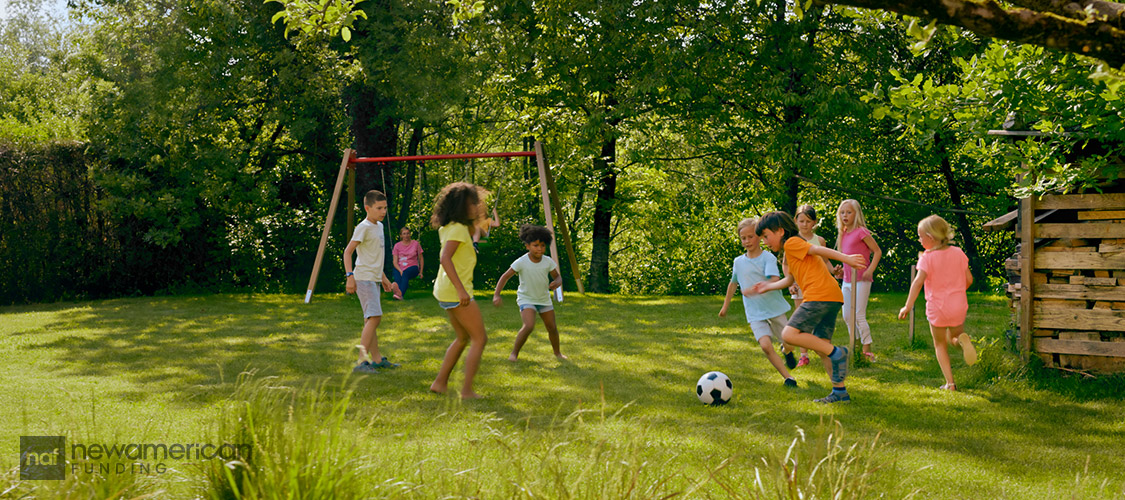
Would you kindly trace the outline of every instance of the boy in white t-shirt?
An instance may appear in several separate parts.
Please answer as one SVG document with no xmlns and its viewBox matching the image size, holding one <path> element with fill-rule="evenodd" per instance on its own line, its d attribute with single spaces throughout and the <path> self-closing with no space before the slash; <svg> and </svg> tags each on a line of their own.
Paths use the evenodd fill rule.
<svg viewBox="0 0 1125 500">
<path fill-rule="evenodd" d="M 555 356 L 561 360 L 569 359 L 560 352 L 559 338 L 551 298 L 551 292 L 563 284 L 554 260 L 544 254 L 553 237 L 551 230 L 543 226 L 526 224 L 520 227 L 519 239 L 523 241 L 528 252 L 515 261 L 499 280 L 494 293 L 493 303 L 497 308 L 502 304 L 501 291 L 512 276 L 519 274 L 520 282 L 517 292 L 517 302 L 522 320 L 522 326 L 517 335 L 509 361 L 515 362 L 518 358 L 519 353 L 534 327 L 536 312 L 540 315 L 546 328 Z"/>
<path fill-rule="evenodd" d="M 383 225 L 381 221 L 387 214 L 387 198 L 381 191 L 371 190 L 364 197 L 363 202 L 367 217 L 357 225 L 343 255 L 347 294 L 356 293 L 360 300 L 364 316 L 364 325 L 362 330 L 358 363 L 352 371 L 360 373 L 376 373 L 378 368 L 394 368 L 400 365 L 388 361 L 386 357 L 381 355 L 378 345 L 376 331 L 382 316 L 381 297 L 377 287 L 380 283 L 384 291 L 399 294 L 398 285 L 390 281 L 383 271 L 385 254 Z M 353 270 L 352 259 L 353 251 L 357 254 Z M 371 357 L 371 362 L 366 359 L 368 353 Z"/>
</svg>

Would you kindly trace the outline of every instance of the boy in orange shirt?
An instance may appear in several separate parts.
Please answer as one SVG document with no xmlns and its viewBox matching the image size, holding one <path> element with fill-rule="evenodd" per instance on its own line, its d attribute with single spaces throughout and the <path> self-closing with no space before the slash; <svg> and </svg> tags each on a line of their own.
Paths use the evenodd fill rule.
<svg viewBox="0 0 1125 500">
<path fill-rule="evenodd" d="M 830 360 L 829 376 L 833 384 L 833 391 L 828 395 L 815 401 L 822 403 L 850 402 L 850 398 L 844 383 L 847 373 L 848 348 L 834 346 L 831 342 L 837 317 L 842 307 L 843 297 L 840 287 L 824 264 L 822 257 L 840 261 L 858 269 L 866 268 L 866 262 L 862 255 L 845 255 L 829 248 L 810 245 L 807 241 L 800 237 L 795 221 L 787 213 L 777 211 L 766 214 L 759 220 L 756 231 L 765 241 L 768 247 L 775 252 L 783 250 L 790 276 L 780 281 L 758 283 L 754 288 L 757 293 L 783 289 L 791 285 L 795 279 L 805 299 L 792 315 L 782 333 L 782 339 L 788 345 L 802 347 L 815 351 Z"/>
</svg>

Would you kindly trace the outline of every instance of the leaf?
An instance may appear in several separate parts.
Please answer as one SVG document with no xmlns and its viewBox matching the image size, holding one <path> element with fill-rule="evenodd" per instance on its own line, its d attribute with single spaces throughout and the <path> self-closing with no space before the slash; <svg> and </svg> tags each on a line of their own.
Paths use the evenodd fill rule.
<svg viewBox="0 0 1125 500">
<path fill-rule="evenodd" d="M 347 27 L 342 27 L 341 29 L 341 33 L 342 39 L 346 42 L 350 42 L 351 38 L 351 30 Z"/>
<path fill-rule="evenodd" d="M 287 11 L 283 10 L 275 14 L 271 19 L 271 24 L 278 22 L 281 19 L 286 17 L 287 13 Z M 266 0 L 269 1 L 279 1 L 277 0 Z"/>
</svg>

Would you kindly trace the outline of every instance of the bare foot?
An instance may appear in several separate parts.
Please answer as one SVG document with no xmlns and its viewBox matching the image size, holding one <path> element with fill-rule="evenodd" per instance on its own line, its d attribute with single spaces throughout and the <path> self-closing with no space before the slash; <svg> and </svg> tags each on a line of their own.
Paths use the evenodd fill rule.
<svg viewBox="0 0 1125 500">
<path fill-rule="evenodd" d="M 393 298 L 397 300 L 403 300 L 403 297 L 400 295 L 393 295 Z"/>
<path fill-rule="evenodd" d="M 484 397 L 474 392 L 471 391 L 467 393 L 462 391 L 461 395 L 461 399 L 463 400 L 480 399 Z"/>
<path fill-rule="evenodd" d="M 560 354 L 556 354 L 557 359 L 562 360 L 569 360 L 569 359 L 566 355 L 559 353 Z"/>
<path fill-rule="evenodd" d="M 440 394 L 445 394 L 447 390 L 447 385 L 439 385 L 435 382 L 430 386 L 429 391 Z"/>
<path fill-rule="evenodd" d="M 517 361 L 518 359 L 518 355 L 514 353 L 509 356 L 508 361 L 513 363 Z"/>
</svg>

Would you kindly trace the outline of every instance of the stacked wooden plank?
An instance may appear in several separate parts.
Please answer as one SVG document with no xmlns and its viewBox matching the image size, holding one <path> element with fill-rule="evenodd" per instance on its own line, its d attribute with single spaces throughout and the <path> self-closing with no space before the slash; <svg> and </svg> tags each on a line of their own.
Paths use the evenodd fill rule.
<svg viewBox="0 0 1125 500">
<path fill-rule="evenodd" d="M 1010 259 L 1006 267 L 1019 269 L 1019 283 L 1009 285 L 1015 305 L 1017 299 L 1022 348 L 1026 355 L 1036 355 L 1052 366 L 1099 372 L 1125 372 L 1125 194 L 1047 195 L 1038 200 L 1033 199 L 1021 200 L 1020 231 L 1021 242 L 1018 259 Z M 1050 218 L 1029 217 L 1037 211 L 1054 211 Z M 1036 220 L 1030 227 L 1024 227 L 1023 220 Z"/>
</svg>

